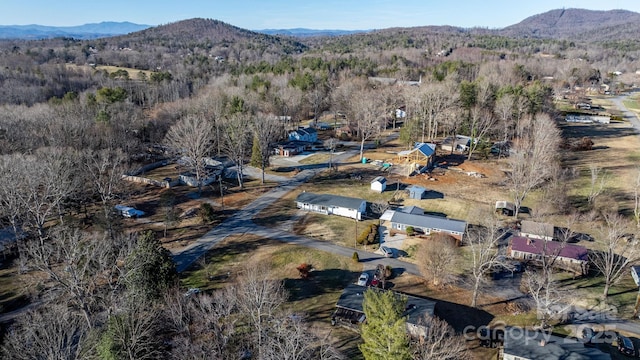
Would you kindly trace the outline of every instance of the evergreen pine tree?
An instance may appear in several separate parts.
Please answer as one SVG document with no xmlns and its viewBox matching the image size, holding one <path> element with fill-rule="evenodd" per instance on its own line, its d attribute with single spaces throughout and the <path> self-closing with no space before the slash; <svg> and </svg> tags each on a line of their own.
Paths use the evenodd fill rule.
<svg viewBox="0 0 640 360">
<path fill-rule="evenodd" d="M 403 315 L 407 302 L 407 297 L 388 291 L 384 291 L 370 288 L 364 292 L 363 307 L 366 319 L 361 328 L 361 335 L 364 341 L 359 347 L 366 360 L 406 360 L 411 359 L 406 323 L 406 319 Z"/>
<path fill-rule="evenodd" d="M 250 164 L 251 166 L 259 168 L 262 168 L 262 157 L 258 138 L 254 136 L 253 142 L 251 159 Z"/>
</svg>

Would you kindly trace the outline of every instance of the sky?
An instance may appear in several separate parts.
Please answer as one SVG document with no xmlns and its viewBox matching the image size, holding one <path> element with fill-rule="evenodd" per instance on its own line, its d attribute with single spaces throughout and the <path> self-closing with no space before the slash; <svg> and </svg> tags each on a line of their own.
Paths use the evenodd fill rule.
<svg viewBox="0 0 640 360">
<path fill-rule="evenodd" d="M 24 25 L 33 24 L 53 26 L 71 26 L 108 21 L 124 21 L 155 26 L 197 17 L 215 19 L 249 30 L 302 28 L 319 29 L 362 30 L 433 25 L 447 25 L 466 27 L 502 28 L 519 22 L 530 16 L 561 8 L 578 8 L 594 10 L 624 9 L 640 13 L 640 0 L 634 0 L 424 0 L 263 0 L 91 0 L 0 0 L 0 25 Z"/>
</svg>

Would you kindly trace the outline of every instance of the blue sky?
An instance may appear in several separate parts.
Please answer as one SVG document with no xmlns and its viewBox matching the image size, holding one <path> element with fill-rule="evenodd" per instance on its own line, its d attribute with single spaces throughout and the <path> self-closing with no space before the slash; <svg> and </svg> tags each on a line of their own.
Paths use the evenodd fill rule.
<svg viewBox="0 0 640 360">
<path fill-rule="evenodd" d="M 430 25 L 449 25 L 467 27 L 501 28 L 518 22 L 529 16 L 560 8 L 581 8 L 595 10 L 623 9 L 640 12 L 640 0 L 634 0 L 464 0 L 241 0 L 76 0 L 0 0 L 0 25 L 19 25 L 34 24 L 56 26 L 69 26 L 106 21 L 128 21 L 140 24 L 158 25 L 196 17 L 217 19 L 239 27 L 252 30 L 274 28 L 344 29 L 379 29 L 393 27 L 408 27 Z"/>
</svg>

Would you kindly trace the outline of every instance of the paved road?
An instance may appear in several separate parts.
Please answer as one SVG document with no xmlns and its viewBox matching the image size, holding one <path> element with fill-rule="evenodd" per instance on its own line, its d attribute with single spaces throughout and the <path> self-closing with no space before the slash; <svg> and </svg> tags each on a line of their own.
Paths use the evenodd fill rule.
<svg viewBox="0 0 640 360">
<path fill-rule="evenodd" d="M 628 120 L 635 130 L 640 134 L 640 121 L 637 114 L 627 109 L 623 102 L 629 95 L 623 96 L 618 96 L 610 98 L 612 102 L 618 109 L 622 114 L 624 120 Z"/>
<path fill-rule="evenodd" d="M 258 227 L 252 220 L 258 213 L 321 171 L 325 170 L 328 165 L 320 166 L 309 166 L 292 178 L 282 177 L 273 178 L 275 181 L 279 181 L 280 185 L 276 188 L 264 194 L 231 216 L 193 243 L 186 247 L 173 252 L 173 258 L 176 263 L 177 270 L 181 272 L 185 270 L 193 263 L 206 253 L 207 251 L 230 235 L 236 234 L 253 233 Z M 354 151 L 346 151 L 341 154 L 334 156 L 334 162 L 338 163 L 342 162 L 358 153 Z M 262 233 L 267 235 L 270 233 L 263 230 Z M 279 239 L 274 236 L 268 236 L 267 237 Z M 348 256 L 352 256 L 350 252 Z"/>
</svg>

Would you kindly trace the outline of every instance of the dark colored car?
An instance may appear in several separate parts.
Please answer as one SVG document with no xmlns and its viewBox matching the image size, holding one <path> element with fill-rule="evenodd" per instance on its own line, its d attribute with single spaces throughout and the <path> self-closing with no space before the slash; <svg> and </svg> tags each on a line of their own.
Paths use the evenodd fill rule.
<svg viewBox="0 0 640 360">
<path fill-rule="evenodd" d="M 618 334 L 617 339 L 617 347 L 619 352 L 625 355 L 630 356 L 635 356 L 635 348 L 633 342 L 627 337 Z"/>
</svg>

